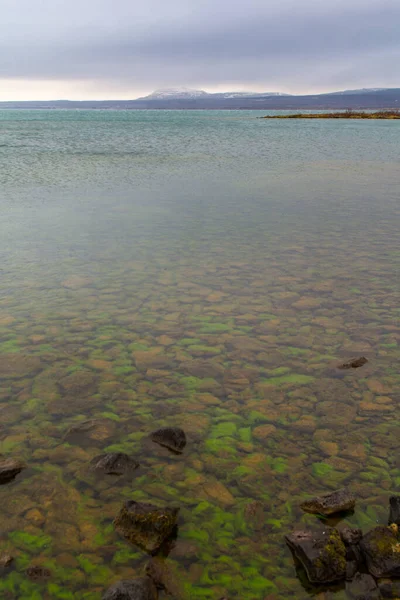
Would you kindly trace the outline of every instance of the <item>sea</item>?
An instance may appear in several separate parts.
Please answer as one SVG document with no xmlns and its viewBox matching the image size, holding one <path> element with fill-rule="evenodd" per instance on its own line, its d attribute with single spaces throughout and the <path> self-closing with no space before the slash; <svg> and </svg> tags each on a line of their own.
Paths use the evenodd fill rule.
<svg viewBox="0 0 400 600">
<path fill-rule="evenodd" d="M 77 110 L 0 110 L 0 454 L 0 597 L 5 600 L 98 600 L 116 582 L 142 576 L 149 569 L 157 573 L 160 599 L 191 600 L 346 600 L 353 583 L 313 586 L 287 546 L 286 536 L 297 530 L 355 527 L 366 532 L 388 522 L 390 496 L 400 494 L 399 418 L 400 260 L 400 121 L 267 120 L 260 111 Z M 114 521 L 127 501 L 152 504 L 158 509 L 179 508 L 176 527 L 154 556 L 116 529 Z M 347 486 L 357 499 L 354 511 L 328 518 L 302 512 L 303 501 Z M 95 468 L 99 455 L 124 452 L 140 465 L 127 473 L 111 474 Z M 180 454 L 154 442 L 151 434 L 162 427 L 182 428 L 188 441 Z M 339 369 L 340 365 L 362 356 L 368 360 L 361 368 Z M 16 461 L 16 478 L 3 477 L 4 461 Z"/>
</svg>

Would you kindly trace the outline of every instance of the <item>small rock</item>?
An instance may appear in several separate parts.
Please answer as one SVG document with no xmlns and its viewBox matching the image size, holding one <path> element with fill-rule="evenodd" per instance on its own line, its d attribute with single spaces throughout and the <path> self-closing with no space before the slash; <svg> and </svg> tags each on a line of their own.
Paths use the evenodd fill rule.
<svg viewBox="0 0 400 600">
<path fill-rule="evenodd" d="M 114 522 L 116 529 L 128 540 L 150 554 L 154 554 L 159 550 L 161 546 L 172 534 L 176 526 L 179 508 L 162 507 L 162 508 L 146 503 L 132 501 L 125 502 Z"/>
<path fill-rule="evenodd" d="M 97 456 L 92 459 L 91 464 L 92 469 L 96 471 L 100 471 L 106 474 L 115 475 L 120 475 L 129 474 L 139 467 L 139 463 L 132 459 L 127 454 L 118 452 L 119 453 L 109 453 Z"/>
<path fill-rule="evenodd" d="M 400 496 L 393 496 L 389 499 L 390 505 L 389 524 L 396 523 L 394 524 L 400 525 Z"/>
<path fill-rule="evenodd" d="M 172 451 L 177 453 L 181 453 L 186 445 L 186 437 L 184 432 L 182 429 L 173 427 L 165 427 L 159 429 L 151 434 L 151 438 L 154 442 L 167 448 Z"/>
<path fill-rule="evenodd" d="M 364 573 L 357 573 L 352 581 L 346 587 L 346 591 L 349 593 L 350 597 L 356 600 L 378 600 L 380 597 L 379 590 L 376 583 L 374 579 L 370 574 Z"/>
<path fill-rule="evenodd" d="M 2 568 L 7 567 L 13 562 L 14 558 L 10 555 L 5 553 L 6 554 L 0 554 L 0 567 Z"/>
<path fill-rule="evenodd" d="M 354 358 L 342 364 L 337 367 L 339 369 L 346 369 L 357 368 L 361 367 L 368 362 L 367 357 L 366 359 L 363 355 L 362 357 Z"/>
<path fill-rule="evenodd" d="M 158 596 L 157 588 L 156 587 L 149 577 L 141 577 L 131 580 L 124 580 L 120 581 L 109 588 L 102 597 L 102 600 L 157 600 Z"/>
<path fill-rule="evenodd" d="M 26 573 L 29 578 L 35 581 L 37 581 L 49 578 L 51 574 L 50 570 L 44 567 L 40 566 L 31 566 L 27 568 Z"/>
<path fill-rule="evenodd" d="M 360 543 L 360 547 L 366 561 L 369 573 L 376 578 L 387 577 L 400 577 L 400 544 L 397 537 L 397 532 L 390 527 L 378 526 L 366 534 L 362 539 Z"/>
<path fill-rule="evenodd" d="M 357 544 L 361 541 L 362 537 L 362 530 L 348 527 L 344 527 L 340 532 L 341 537 L 346 546 L 356 545 Z"/>
<path fill-rule="evenodd" d="M 305 531 L 296 531 L 291 534 L 286 536 L 286 541 L 296 557 L 301 563 L 305 569 L 310 583 L 329 583 L 344 580 L 346 576 L 346 549 L 344 544 L 337 529 L 333 528 L 327 529 L 324 531 L 317 532 Z"/>
<path fill-rule="evenodd" d="M 322 496 L 316 497 L 310 500 L 304 502 L 300 505 L 303 511 L 313 514 L 320 514 L 326 516 L 341 512 L 343 512 L 354 509 L 356 500 L 353 494 L 351 494 L 347 489 L 341 489 Z"/>
<path fill-rule="evenodd" d="M 383 580 L 378 582 L 379 589 L 382 599 L 395 599 L 400 598 L 400 581 L 393 581 Z"/>
<path fill-rule="evenodd" d="M 18 474 L 24 469 L 26 465 L 21 461 L 9 458 L 10 459 L 0 459 L 0 485 L 5 484 L 13 480 L 16 476 Z"/>
</svg>

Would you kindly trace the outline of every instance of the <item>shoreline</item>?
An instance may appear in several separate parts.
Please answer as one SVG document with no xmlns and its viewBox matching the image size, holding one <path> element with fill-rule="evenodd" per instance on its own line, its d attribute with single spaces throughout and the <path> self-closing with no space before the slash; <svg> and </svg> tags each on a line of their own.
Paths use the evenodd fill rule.
<svg viewBox="0 0 400 600">
<path fill-rule="evenodd" d="M 397 110 L 393 111 L 388 110 L 386 111 L 381 111 L 369 113 L 362 111 L 358 112 L 354 111 L 337 112 L 327 113 L 296 113 L 285 115 L 267 115 L 259 118 L 264 119 L 385 119 L 387 120 L 400 119 L 400 111 Z"/>
</svg>

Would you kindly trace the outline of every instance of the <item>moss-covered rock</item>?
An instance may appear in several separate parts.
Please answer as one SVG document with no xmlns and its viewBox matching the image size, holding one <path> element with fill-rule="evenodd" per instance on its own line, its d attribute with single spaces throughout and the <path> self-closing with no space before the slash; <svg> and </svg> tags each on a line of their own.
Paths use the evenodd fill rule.
<svg viewBox="0 0 400 600">
<path fill-rule="evenodd" d="M 286 537 L 286 541 L 293 552 L 305 569 L 309 580 L 313 583 L 330 583 L 346 579 L 346 549 L 344 544 L 337 529 L 328 529 L 319 532 L 305 531 L 296 531 Z"/>
<path fill-rule="evenodd" d="M 114 522 L 115 528 L 127 539 L 150 554 L 155 554 L 159 550 L 161 546 L 171 535 L 176 527 L 179 508 L 175 508 L 165 507 L 161 508 L 147 503 L 137 502 L 132 500 L 125 502 Z"/>
</svg>

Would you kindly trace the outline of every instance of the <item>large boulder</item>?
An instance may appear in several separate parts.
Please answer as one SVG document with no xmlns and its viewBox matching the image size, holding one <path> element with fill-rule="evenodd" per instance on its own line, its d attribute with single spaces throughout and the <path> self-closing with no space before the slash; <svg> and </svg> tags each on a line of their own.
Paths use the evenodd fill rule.
<svg viewBox="0 0 400 600">
<path fill-rule="evenodd" d="M 127 539 L 132 543 L 150 554 L 156 554 L 164 542 L 170 538 L 176 527 L 179 508 L 165 507 L 161 508 L 151 504 L 133 501 L 126 501 L 114 521 L 115 528 Z"/>
<path fill-rule="evenodd" d="M 184 432 L 182 429 L 175 427 L 163 427 L 153 432 L 150 437 L 155 442 L 163 446 L 176 453 L 181 453 L 186 445 L 186 437 Z"/>
<path fill-rule="evenodd" d="M 323 584 L 337 582 L 345 579 L 346 575 L 346 549 L 338 530 L 334 528 L 328 528 L 320 532 L 306 531 L 296 531 L 291 534 L 286 536 L 286 540 L 295 557 L 300 561 L 304 568 L 311 583 L 319 583 Z"/>
<path fill-rule="evenodd" d="M 320 496 L 318 496 L 304 502 L 300 505 L 303 511 L 314 514 L 318 514 L 328 516 L 336 513 L 343 512 L 354 509 L 356 501 L 355 496 L 346 489 L 342 489 Z"/>
<path fill-rule="evenodd" d="M 110 587 L 102 596 L 102 600 L 157 600 L 158 596 L 157 588 L 149 577 L 141 577 L 131 580 L 122 580 Z"/>
<path fill-rule="evenodd" d="M 366 534 L 359 544 L 365 559 L 369 573 L 376 578 L 391 577 L 400 577 L 400 545 L 397 535 L 397 527 L 392 527 L 378 526 Z"/>
<path fill-rule="evenodd" d="M 18 460 L 10 458 L 0 458 L 0 485 L 5 484 L 13 480 L 16 476 L 18 474 L 25 468 L 25 464 Z"/>
<path fill-rule="evenodd" d="M 139 464 L 125 453 L 118 452 L 114 453 L 110 453 L 99 455 L 93 458 L 91 462 L 91 467 L 93 471 L 113 475 L 128 475 L 138 468 Z"/>
</svg>

